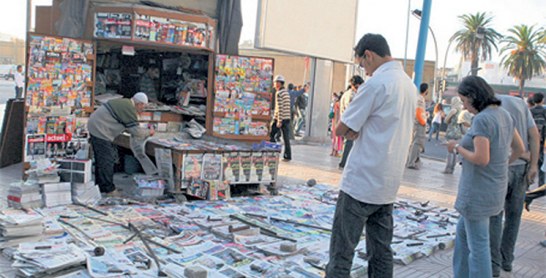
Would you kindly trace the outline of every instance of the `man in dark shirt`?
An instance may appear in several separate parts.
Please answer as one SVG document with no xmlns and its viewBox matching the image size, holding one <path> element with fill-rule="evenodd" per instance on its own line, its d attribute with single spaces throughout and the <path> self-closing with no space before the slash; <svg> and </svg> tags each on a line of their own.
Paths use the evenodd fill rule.
<svg viewBox="0 0 546 278">
<path fill-rule="evenodd" d="M 544 144 L 546 132 L 546 109 L 544 109 L 544 94 L 539 92 L 534 95 L 533 98 L 535 105 L 530 110 L 534 119 L 539 133 L 540 141 L 539 151 L 538 168 L 540 169 L 543 163 Z M 540 186 L 544 184 L 545 180 L 544 176 L 544 172 L 538 170 L 539 174 L 538 185 Z"/>
</svg>

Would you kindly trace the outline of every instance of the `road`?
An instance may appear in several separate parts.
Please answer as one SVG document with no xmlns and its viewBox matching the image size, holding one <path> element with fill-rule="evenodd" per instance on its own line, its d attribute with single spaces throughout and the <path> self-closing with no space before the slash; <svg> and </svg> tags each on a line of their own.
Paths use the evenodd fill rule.
<svg viewBox="0 0 546 278">
<path fill-rule="evenodd" d="M 443 133 L 441 133 L 440 140 L 436 142 L 435 138 L 430 141 L 425 141 L 425 151 L 423 154 L 425 157 L 440 160 L 445 160 L 445 159 L 447 155 L 447 149 L 445 145 L 442 144 L 446 141 L 443 138 Z"/>
<path fill-rule="evenodd" d="M 14 81 L 12 80 L 7 81 L 5 80 L 0 80 L 0 133 L 1 131 L 1 126 L 3 123 L 4 114 L 5 106 L 9 98 L 13 98 L 15 95 L 14 85 Z"/>
</svg>

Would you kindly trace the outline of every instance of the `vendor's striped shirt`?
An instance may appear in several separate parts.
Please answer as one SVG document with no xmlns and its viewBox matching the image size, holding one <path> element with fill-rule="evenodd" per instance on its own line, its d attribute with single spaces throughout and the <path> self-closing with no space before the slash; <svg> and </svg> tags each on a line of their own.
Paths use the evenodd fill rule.
<svg viewBox="0 0 546 278">
<path fill-rule="evenodd" d="M 287 90 L 283 89 L 278 92 L 277 91 L 277 95 L 275 99 L 275 106 L 274 119 L 278 121 L 286 120 L 290 120 L 291 116 L 290 100 L 290 96 Z"/>
</svg>

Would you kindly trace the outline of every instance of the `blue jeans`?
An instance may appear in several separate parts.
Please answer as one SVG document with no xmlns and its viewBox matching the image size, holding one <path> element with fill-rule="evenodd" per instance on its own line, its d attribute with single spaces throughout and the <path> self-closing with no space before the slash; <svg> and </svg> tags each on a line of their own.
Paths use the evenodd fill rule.
<svg viewBox="0 0 546 278">
<path fill-rule="evenodd" d="M 491 257 L 489 245 L 489 217 L 474 219 L 469 219 L 461 216 L 457 224 L 455 244 L 453 260 L 453 269 L 455 278 L 475 278 L 492 277 Z"/>
<path fill-rule="evenodd" d="M 365 225 L 366 228 L 366 250 L 369 260 L 368 273 L 368 277 L 393 277 L 393 252 L 390 246 L 393 234 L 393 220 L 392 216 L 393 204 L 376 205 L 361 202 L 340 191 L 339 197 L 336 206 L 330 243 L 329 260 L 326 270 L 326 277 L 330 278 L 339 277 L 349 277 L 355 250 L 360 240 Z"/>
<path fill-rule="evenodd" d="M 428 141 L 430 141 L 432 137 L 432 134 L 436 133 L 436 140 L 440 139 L 439 138 L 440 130 L 440 123 L 432 123 L 432 126 L 429 132 Z"/>
<path fill-rule="evenodd" d="M 527 189 L 527 165 L 509 166 L 509 173 L 508 188 L 505 202 L 504 211 L 499 214 L 490 218 L 490 244 L 493 273 L 497 274 L 500 273 L 500 266 L 504 269 L 511 269 L 512 263 L 514 259 L 514 251 L 516 240 L 518 235 L 526 189 Z M 503 214 L 505 218 L 504 228 L 502 224 Z"/>
</svg>

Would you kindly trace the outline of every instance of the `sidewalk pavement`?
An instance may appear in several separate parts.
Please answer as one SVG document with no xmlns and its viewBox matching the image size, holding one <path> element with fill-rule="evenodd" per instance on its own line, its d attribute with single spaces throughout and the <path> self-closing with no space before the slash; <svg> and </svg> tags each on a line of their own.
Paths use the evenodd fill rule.
<svg viewBox="0 0 546 278">
<path fill-rule="evenodd" d="M 546 249 L 538 243 L 546 238 L 546 198 L 536 200 L 532 203 L 530 212 L 524 211 L 515 253 L 515 259 L 512 273 L 502 272 L 500 277 L 546 277 Z M 429 201 L 439 206 L 452 208 L 456 199 L 457 189 L 461 167 L 457 166 L 454 175 L 441 174 L 446 162 L 436 159 L 422 158 L 423 164 L 420 170 L 406 169 L 398 195 L 401 198 L 424 202 Z M 293 144 L 292 149 L 292 162 L 281 162 L 279 169 L 279 182 L 296 184 L 303 183 L 312 178 L 316 179 L 317 183 L 328 184 L 337 187 L 343 171 L 338 169 L 340 158 L 329 156 L 329 146 Z M 452 268 L 452 257 L 453 249 L 448 249 L 436 253 L 429 257 L 419 259 L 406 266 L 395 265 L 395 277 L 453 277 Z"/>
<path fill-rule="evenodd" d="M 546 239 L 546 197 L 534 201 L 531 207 L 531 212 L 524 211 L 515 253 L 516 258 L 511 273 L 502 272 L 500 277 L 546 277 L 546 248 L 539 245 L 539 241 Z M 406 169 L 398 195 L 401 198 L 424 202 L 429 200 L 439 206 L 452 208 L 456 197 L 459 176 L 461 172 L 460 167 L 456 168 L 454 176 L 441 173 L 445 165 L 443 161 L 432 159 L 423 158 L 423 165 L 420 170 L 414 170 Z M 329 146 L 321 145 L 306 145 L 300 144 L 296 141 L 292 148 L 292 162 L 280 162 L 278 182 L 286 184 L 303 184 L 309 179 L 314 178 L 318 183 L 327 184 L 337 187 L 342 173 L 338 168 L 340 158 L 329 156 Z M 447 249 L 436 253 L 429 257 L 417 260 L 406 266 L 395 265 L 395 277 L 453 277 L 452 268 L 452 249 Z M 22 175 L 22 165 L 18 164 L 0 169 L 0 200 L 5 200 L 10 183 L 18 181 Z M 0 201 L 0 208 L 6 207 L 6 201 Z M 0 260 L 0 270 L 2 269 L 2 265 L 8 263 L 4 260 Z M 0 278 L 5 275 L 0 271 Z"/>
</svg>

